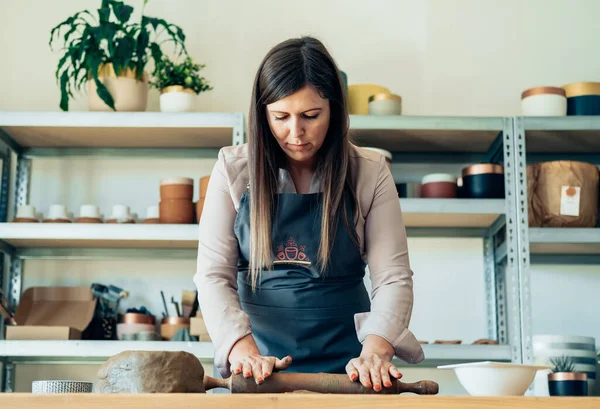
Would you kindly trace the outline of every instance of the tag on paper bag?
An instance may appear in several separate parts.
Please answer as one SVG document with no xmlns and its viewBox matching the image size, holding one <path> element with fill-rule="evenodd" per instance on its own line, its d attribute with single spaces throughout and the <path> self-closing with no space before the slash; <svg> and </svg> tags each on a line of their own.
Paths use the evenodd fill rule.
<svg viewBox="0 0 600 409">
<path fill-rule="evenodd" d="M 561 215 L 574 216 L 579 216 L 580 212 L 580 206 L 581 188 L 578 186 L 561 186 L 561 192 L 560 213 Z"/>
</svg>

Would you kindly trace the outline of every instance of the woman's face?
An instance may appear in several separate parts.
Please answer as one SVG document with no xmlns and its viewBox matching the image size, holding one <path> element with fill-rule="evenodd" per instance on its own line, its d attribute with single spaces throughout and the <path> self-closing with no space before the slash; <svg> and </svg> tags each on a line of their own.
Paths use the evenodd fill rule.
<svg viewBox="0 0 600 409">
<path fill-rule="evenodd" d="M 314 161 L 315 155 L 322 145 L 328 131 L 330 118 L 330 108 L 328 99 L 323 99 L 313 87 L 305 86 L 296 92 L 267 106 L 267 115 L 270 128 L 281 148 L 292 162 L 310 164 Z"/>
</svg>

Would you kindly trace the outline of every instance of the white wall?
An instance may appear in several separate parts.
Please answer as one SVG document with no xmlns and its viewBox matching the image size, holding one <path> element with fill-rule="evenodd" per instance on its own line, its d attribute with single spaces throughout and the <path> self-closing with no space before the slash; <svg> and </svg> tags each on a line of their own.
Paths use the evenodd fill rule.
<svg viewBox="0 0 600 409">
<path fill-rule="evenodd" d="M 280 40 L 303 34 L 318 35 L 326 44 L 352 83 L 374 82 L 385 85 L 402 96 L 405 115 L 518 115 L 520 91 L 534 85 L 560 85 L 574 81 L 598 79 L 600 60 L 595 50 L 600 28 L 595 20 L 600 11 L 600 2 L 593 0 L 501 0 L 384 0 L 306 1 L 151 0 L 146 12 L 182 26 L 188 38 L 187 45 L 192 55 L 207 66 L 203 73 L 216 89 L 199 97 L 200 111 L 247 111 L 251 85 L 256 68 L 266 51 Z M 481 240 L 471 239 L 408 239 L 415 276 L 415 306 L 411 328 L 419 339 L 462 339 L 465 343 L 486 336 Z M 34 161 L 31 200 L 44 213 L 53 202 L 65 203 L 74 213 L 82 203 L 97 203 L 106 215 L 115 203 L 126 203 L 143 218 L 146 206 L 158 202 L 158 179 L 167 175 L 185 175 L 197 178 L 210 172 L 214 160 L 70 159 L 40 159 Z M 65 0 L 50 2 L 35 0 L 0 0 L 0 56 L 0 110 L 58 110 L 59 93 L 53 75 L 59 55 L 48 50 L 49 29 L 75 12 L 87 8 L 96 8 L 101 0 Z M 125 301 L 125 307 L 143 304 L 159 312 L 158 291 L 176 292 L 192 286 L 193 260 L 172 260 L 145 262 L 129 261 L 26 261 L 24 285 L 89 285 L 93 280 L 121 285 L 132 291 L 132 298 Z M 600 328 L 594 314 L 600 306 L 595 290 L 600 282 L 596 267 L 535 266 L 533 270 L 534 333 L 566 333 L 600 337 Z M 93 378 L 96 367 L 28 366 L 18 367 L 17 391 L 28 391 L 32 379 L 70 377 Z M 443 393 L 465 393 L 450 374 L 420 370 L 408 370 L 405 379 L 430 378 L 440 381 Z M 428 168 L 394 166 L 395 176 L 418 178 Z M 72 104 L 72 110 L 87 110 L 85 95 Z M 149 110 L 158 110 L 158 92 L 151 91 Z"/>
</svg>

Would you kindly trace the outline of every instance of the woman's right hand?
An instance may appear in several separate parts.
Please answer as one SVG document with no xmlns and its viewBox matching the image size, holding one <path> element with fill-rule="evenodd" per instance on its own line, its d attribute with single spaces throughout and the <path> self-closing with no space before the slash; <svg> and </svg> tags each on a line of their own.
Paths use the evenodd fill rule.
<svg viewBox="0 0 600 409">
<path fill-rule="evenodd" d="M 289 355 L 281 359 L 270 356 L 262 356 L 250 334 L 239 340 L 233 347 L 230 353 L 229 358 L 232 373 L 237 374 L 242 373 L 245 378 L 249 378 L 254 377 L 256 383 L 260 384 L 273 372 L 287 369 L 291 363 L 292 359 Z"/>
</svg>

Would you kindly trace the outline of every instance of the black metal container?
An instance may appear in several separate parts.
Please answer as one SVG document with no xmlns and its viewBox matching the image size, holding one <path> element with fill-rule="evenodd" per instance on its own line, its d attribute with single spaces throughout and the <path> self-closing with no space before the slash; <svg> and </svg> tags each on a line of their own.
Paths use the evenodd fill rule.
<svg viewBox="0 0 600 409">
<path fill-rule="evenodd" d="M 583 372 L 560 372 L 556 373 L 548 374 L 548 384 L 550 396 L 588 396 L 588 389 L 587 374 Z"/>
<path fill-rule="evenodd" d="M 462 170 L 462 184 L 459 195 L 460 198 L 482 199 L 505 198 L 505 188 L 503 168 L 501 165 L 493 164 L 477 164 L 466 167 Z"/>
</svg>

